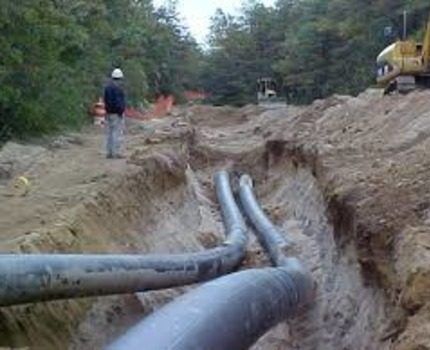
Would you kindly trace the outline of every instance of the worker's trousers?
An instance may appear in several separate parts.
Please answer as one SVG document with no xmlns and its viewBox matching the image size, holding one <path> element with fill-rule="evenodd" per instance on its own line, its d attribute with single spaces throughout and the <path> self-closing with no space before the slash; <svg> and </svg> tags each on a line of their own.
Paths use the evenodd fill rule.
<svg viewBox="0 0 430 350">
<path fill-rule="evenodd" d="M 123 129 L 123 122 L 124 124 L 123 117 L 116 114 L 108 114 L 106 120 L 107 118 L 107 126 L 106 130 L 107 134 L 106 146 L 107 150 L 107 157 L 113 157 L 118 156 L 120 152 L 121 145 Z"/>
</svg>

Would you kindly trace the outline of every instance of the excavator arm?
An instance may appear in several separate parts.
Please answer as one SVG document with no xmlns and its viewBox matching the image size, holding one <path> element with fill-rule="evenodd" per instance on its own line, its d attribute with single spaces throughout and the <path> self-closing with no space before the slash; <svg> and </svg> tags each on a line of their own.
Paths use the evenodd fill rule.
<svg viewBox="0 0 430 350">
<path fill-rule="evenodd" d="M 423 44 L 423 61 L 424 65 L 427 69 L 429 68 L 430 58 L 430 17 L 427 24 L 427 27 L 426 32 Z"/>
</svg>

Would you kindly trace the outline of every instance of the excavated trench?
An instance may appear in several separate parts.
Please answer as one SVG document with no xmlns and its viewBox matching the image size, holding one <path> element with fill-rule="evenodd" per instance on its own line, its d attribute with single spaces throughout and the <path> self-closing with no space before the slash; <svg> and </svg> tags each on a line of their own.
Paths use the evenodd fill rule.
<svg viewBox="0 0 430 350">
<path fill-rule="evenodd" d="M 258 196 L 266 212 L 283 233 L 294 241 L 290 253 L 305 262 L 317 284 L 317 300 L 313 307 L 298 318 L 280 325 L 263 337 L 252 349 L 260 349 L 384 349 L 389 347 L 387 340 L 395 329 L 398 318 L 381 289 L 365 278 L 366 272 L 359 263 L 354 242 L 343 239 L 355 231 L 354 214 L 352 209 L 340 203 L 327 202 L 324 173 L 314 152 L 298 149 L 287 142 L 273 140 L 240 154 L 211 153 L 209 149 L 205 149 L 206 162 L 212 163 L 213 168 L 220 167 L 219 159 L 227 158 L 234 160 L 228 164 L 235 172 L 252 174 Z M 254 265 L 268 264 L 267 258 L 255 240 L 250 247 L 249 264 Z"/>
<path fill-rule="evenodd" d="M 318 285 L 316 304 L 300 318 L 280 326 L 254 347 L 258 349 L 383 349 L 384 347 L 377 335 L 382 333 L 381 327 L 387 326 L 387 315 L 390 311 L 384 296 L 379 289 L 373 287 L 364 281 L 353 243 L 347 244 L 341 243 L 339 238 L 346 234 L 342 230 L 354 230 L 354 216 L 347 208 L 327 206 L 320 180 L 324 176 L 318 166 L 318 159 L 304 155 L 298 150 L 291 151 L 287 145 L 281 142 L 268 143 L 271 150 L 265 178 L 260 180 L 259 192 L 267 211 L 284 232 L 289 232 L 294 242 L 293 251 L 306 263 Z"/>
<path fill-rule="evenodd" d="M 313 306 L 292 320 L 281 324 L 267 334 L 253 346 L 253 350 L 298 349 L 382 349 L 389 348 L 381 334 L 389 335 L 392 312 L 382 292 L 364 280 L 353 243 L 339 241 L 345 230 L 354 230 L 354 214 L 340 205 L 328 205 L 325 198 L 322 179 L 324 175 L 318 167 L 318 159 L 301 155 L 299 150 L 291 151 L 291 145 L 281 141 L 261 142 L 239 150 L 229 147 L 235 140 L 223 140 L 218 144 L 193 136 L 187 142 L 186 152 L 162 150 L 151 155 L 131 157 L 136 165 L 133 171 L 87 202 L 76 212 L 74 221 L 67 226 L 71 243 L 68 249 L 86 252 L 173 253 L 194 252 L 214 247 L 223 241 L 223 227 L 213 185 L 212 176 L 216 170 L 224 168 L 235 174 L 248 173 L 253 177 L 256 192 L 268 216 L 294 241 L 290 251 L 306 264 L 317 284 L 317 299 Z M 0 309 L 1 346 L 25 346 L 37 344 L 39 348 L 54 349 L 65 348 L 64 344 L 69 344 L 68 349 L 100 349 L 111 342 L 144 316 L 194 286 L 131 295 L 57 302 Z M 252 234 L 251 241 L 243 267 L 268 266 L 270 261 Z"/>
</svg>

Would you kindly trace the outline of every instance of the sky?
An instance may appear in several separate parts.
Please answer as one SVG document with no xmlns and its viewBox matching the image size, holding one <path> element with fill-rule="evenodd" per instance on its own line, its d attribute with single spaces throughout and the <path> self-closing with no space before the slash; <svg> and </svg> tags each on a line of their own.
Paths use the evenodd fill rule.
<svg viewBox="0 0 430 350">
<path fill-rule="evenodd" d="M 178 0 L 178 10 L 184 22 L 189 28 L 193 36 L 194 36 L 198 43 L 204 45 L 206 37 L 209 33 L 210 21 L 211 16 L 215 13 L 216 9 L 220 8 L 226 12 L 233 14 L 238 11 L 241 5 L 241 0 Z M 275 0 L 261 0 L 260 2 L 268 6 L 274 5 Z M 153 2 L 156 7 L 164 5 L 165 0 L 154 0 Z"/>
</svg>

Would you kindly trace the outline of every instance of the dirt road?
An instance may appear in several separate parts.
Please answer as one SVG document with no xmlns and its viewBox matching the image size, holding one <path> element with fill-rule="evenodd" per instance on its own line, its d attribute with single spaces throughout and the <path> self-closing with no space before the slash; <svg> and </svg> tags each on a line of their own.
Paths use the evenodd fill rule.
<svg viewBox="0 0 430 350">
<path fill-rule="evenodd" d="M 223 234 L 211 177 L 215 171 L 224 168 L 237 172 L 249 172 L 255 180 L 258 195 L 272 219 L 296 240 L 293 252 L 306 262 L 318 284 L 317 302 L 298 319 L 280 325 L 257 343 L 253 349 L 391 349 L 402 350 L 430 348 L 430 244 L 429 233 L 430 215 L 429 166 L 430 138 L 430 92 L 382 98 L 370 91 L 356 98 L 336 96 L 304 108 L 287 108 L 267 109 L 251 106 L 240 109 L 199 106 L 178 110 L 174 116 L 141 124 L 133 123 L 128 126 L 126 149 L 127 159 L 108 161 L 104 158 L 101 131 L 92 130 L 34 145 L 7 144 L 0 153 L 0 226 L 2 251 L 39 252 L 174 252 L 195 251 L 213 246 L 220 242 Z M 112 340 L 142 316 L 185 290 L 181 289 L 123 297 L 95 298 L 38 304 L 0 310 L 0 346 L 50 348 L 97 349 Z M 270 264 L 259 246 L 253 239 L 244 267 Z M 25 175 L 32 183 L 27 196 L 13 196 L 9 184 L 19 175 Z"/>
</svg>

